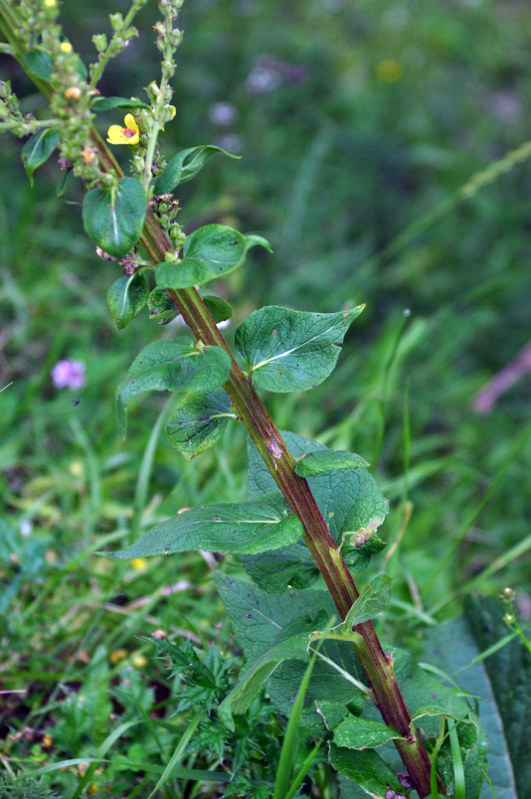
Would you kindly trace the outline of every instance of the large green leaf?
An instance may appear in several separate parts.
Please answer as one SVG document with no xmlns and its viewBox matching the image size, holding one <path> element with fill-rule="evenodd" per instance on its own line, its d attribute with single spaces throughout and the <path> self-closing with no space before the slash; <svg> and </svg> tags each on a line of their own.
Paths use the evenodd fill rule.
<svg viewBox="0 0 531 799">
<path fill-rule="evenodd" d="M 194 391 L 210 391 L 225 383 L 229 375 L 231 363 L 229 354 L 219 347 L 208 347 L 198 350 L 189 339 L 180 339 L 175 341 L 160 341 L 151 343 L 140 352 L 131 366 L 127 377 L 118 388 L 117 397 L 117 411 L 120 424 L 123 429 L 125 422 L 125 409 L 130 399 L 138 394 L 149 390 Z"/>
<path fill-rule="evenodd" d="M 188 510 L 156 526 L 130 547 L 111 556 L 124 559 L 189 551 L 197 549 L 235 553 L 254 553 L 287 545 L 300 538 L 302 531 L 301 521 L 290 512 L 284 500 L 276 494 L 270 494 L 259 498 L 236 504 L 221 503 Z"/>
<path fill-rule="evenodd" d="M 286 392 L 309 389 L 324 381 L 332 371 L 337 361 L 344 337 L 351 323 L 363 311 L 363 305 L 346 312 L 327 314 L 304 312 L 276 306 L 265 307 L 252 313 L 237 329 L 235 343 L 238 350 L 245 360 L 254 386 L 276 392 Z"/>
<path fill-rule="evenodd" d="M 40 166 L 47 161 L 57 146 L 59 141 L 59 130 L 52 128 L 46 128 L 31 136 L 25 143 L 21 151 L 21 155 L 23 163 L 31 184 L 33 187 L 33 172 Z"/>
<path fill-rule="evenodd" d="M 159 195 L 173 192 L 178 185 L 190 181 L 202 168 L 211 157 L 217 153 L 221 153 L 232 158 L 237 158 L 239 157 L 227 152 L 221 148 L 213 145 L 203 145 L 186 149 L 176 154 L 168 163 L 162 172 L 156 179 L 154 183 L 154 194 Z"/>
<path fill-rule="evenodd" d="M 310 477 L 314 476 L 338 469 L 358 468 L 367 468 L 371 465 L 359 455 L 346 451 L 336 451 L 325 449 L 312 452 L 305 455 L 295 463 L 295 473 L 303 477 Z"/>
<path fill-rule="evenodd" d="M 335 746 L 331 743 L 329 755 L 330 762 L 335 769 L 352 781 L 371 797 L 383 797 L 390 796 L 393 790 L 395 795 L 404 796 L 404 788 L 393 772 L 378 753 L 371 749 L 358 751 Z"/>
<path fill-rule="evenodd" d="M 468 625 L 463 617 L 438 625 L 428 631 L 424 646 L 423 659 L 455 679 L 463 689 L 479 697 L 479 719 L 486 732 L 488 744 L 488 762 L 487 773 L 495 791 L 496 799 L 527 799 L 531 794 L 531 764 L 527 755 L 531 731 L 530 699 L 531 695 L 531 660 L 519 640 L 515 638 L 484 659 L 478 659 L 482 653 L 507 636 L 507 628 L 503 620 L 503 605 L 492 598 L 483 597 L 478 599 L 467 599 L 466 606 Z M 492 798 L 490 786 L 484 785 L 480 799 Z"/>
<path fill-rule="evenodd" d="M 174 289 L 186 288 L 197 284 L 201 285 L 231 272 L 243 263 L 248 249 L 253 246 L 260 245 L 271 251 L 269 243 L 260 236 L 244 236 L 232 228 L 216 224 L 211 224 L 197 229 L 186 239 L 183 250 L 184 258 L 179 264 L 164 262 L 159 264 L 156 269 L 156 281 L 161 288 Z"/>
<path fill-rule="evenodd" d="M 117 328 L 122 329 L 127 326 L 145 305 L 149 294 L 149 287 L 147 279 L 143 270 L 138 270 L 131 275 L 123 275 L 112 284 L 107 293 L 107 302 Z"/>
<path fill-rule="evenodd" d="M 166 432 L 170 443 L 186 457 L 191 458 L 214 445 L 223 433 L 225 425 L 229 418 L 237 418 L 231 411 L 230 400 L 223 389 L 216 389 L 209 392 L 189 392 L 173 410 L 166 423 Z"/>
<path fill-rule="evenodd" d="M 117 258 L 121 258 L 127 254 L 140 238 L 143 228 L 147 205 L 146 193 L 139 181 L 129 177 L 122 177 L 114 188 L 94 188 L 86 194 L 83 205 L 83 219 L 86 232 L 93 241 L 106 252 Z"/>
<path fill-rule="evenodd" d="M 388 504 L 379 489 L 374 479 L 365 468 L 359 469 L 350 468 L 334 470 L 308 478 L 308 484 L 336 542 L 339 543 L 343 534 L 361 532 L 362 538 L 369 536 L 383 521 L 388 510 Z M 249 495 L 254 496 L 264 491 L 272 491 L 276 485 L 253 444 L 249 439 L 248 455 L 249 461 L 247 484 Z M 323 445 L 289 432 L 283 432 L 283 437 L 292 455 L 297 459 L 309 452 L 327 451 Z"/>
<path fill-rule="evenodd" d="M 316 590 L 290 590 L 282 594 L 271 594 L 261 590 L 256 585 L 215 573 L 215 583 L 231 621 L 237 641 L 246 655 L 249 669 L 266 667 L 267 653 L 281 641 L 289 639 L 303 631 L 307 634 L 317 628 L 323 628 L 337 613 L 328 592 Z M 310 683 L 302 723 L 305 728 L 314 732 L 324 732 L 324 721 L 316 708 L 326 704 L 329 719 L 337 724 L 348 711 L 346 706 L 360 694 L 354 680 L 363 680 L 361 669 L 350 644 L 333 641 L 324 641 Z M 289 659 L 278 663 L 267 680 L 268 695 L 281 712 L 288 713 L 305 671 L 308 656 L 299 649 L 293 649 Z"/>
</svg>

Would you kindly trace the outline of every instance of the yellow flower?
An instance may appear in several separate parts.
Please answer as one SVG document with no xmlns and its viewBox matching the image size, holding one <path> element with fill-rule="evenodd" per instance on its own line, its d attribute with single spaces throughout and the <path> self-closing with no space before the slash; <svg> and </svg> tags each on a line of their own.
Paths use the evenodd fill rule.
<svg viewBox="0 0 531 799">
<path fill-rule="evenodd" d="M 65 41 L 60 44 L 60 50 L 64 53 L 68 53 L 72 52 L 73 48 L 71 44 L 69 42 Z"/>
<path fill-rule="evenodd" d="M 118 125 L 111 125 L 107 132 L 107 142 L 116 145 L 136 145 L 139 141 L 139 128 L 132 114 L 127 114 L 124 119 L 125 128 Z"/>
<path fill-rule="evenodd" d="M 403 75 L 404 69 L 401 63 L 395 59 L 389 58 L 390 59 L 385 59 L 379 62 L 376 67 L 376 75 L 382 82 L 391 83 L 398 81 Z"/>
<path fill-rule="evenodd" d="M 172 105 L 169 106 L 169 107 L 171 111 L 171 115 L 170 120 L 173 120 L 176 114 L 176 107 Z"/>
<path fill-rule="evenodd" d="M 109 658 L 110 662 L 114 665 L 124 659 L 128 656 L 128 651 L 122 648 L 119 648 L 110 653 Z"/>
<path fill-rule="evenodd" d="M 147 561 L 146 558 L 139 557 L 137 558 L 132 559 L 131 564 L 132 568 L 135 569 L 142 569 L 147 565 Z"/>
</svg>

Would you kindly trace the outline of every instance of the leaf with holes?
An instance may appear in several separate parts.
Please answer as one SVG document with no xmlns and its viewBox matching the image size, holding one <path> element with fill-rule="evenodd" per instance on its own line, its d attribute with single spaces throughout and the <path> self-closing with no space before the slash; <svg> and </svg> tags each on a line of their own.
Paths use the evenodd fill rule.
<svg viewBox="0 0 531 799">
<path fill-rule="evenodd" d="M 199 284 L 201 285 L 231 272 L 244 262 L 247 251 L 252 247 L 258 245 L 271 251 L 269 243 L 260 236 L 245 236 L 232 228 L 216 224 L 212 224 L 197 229 L 186 239 L 183 250 L 184 258 L 179 264 L 164 262 L 159 264 L 156 269 L 156 279 L 159 287 L 169 289 L 180 289 Z"/>
<path fill-rule="evenodd" d="M 175 341 L 162 341 L 154 342 L 145 347 L 137 357 L 130 368 L 127 378 L 119 386 L 117 394 L 117 408 L 118 418 L 121 428 L 125 428 L 125 410 L 130 399 L 140 393 L 151 390 L 192 391 L 208 391 L 216 388 L 225 383 L 229 375 L 231 363 L 229 354 L 219 347 L 207 347 L 201 350 L 197 349 L 190 340 L 182 339 Z"/>
<path fill-rule="evenodd" d="M 362 305 L 349 311 L 327 314 L 303 312 L 276 306 L 265 307 L 252 313 L 237 329 L 235 342 L 238 350 L 247 363 L 248 371 L 255 386 L 275 392 L 286 392 L 309 389 L 324 381 L 332 371 L 337 361 L 344 337 L 351 323 L 364 310 Z"/>
<path fill-rule="evenodd" d="M 83 205 L 83 220 L 86 232 L 93 241 L 106 252 L 117 258 L 123 258 L 141 237 L 146 213 L 147 203 L 146 193 L 139 181 L 129 177 L 123 177 L 113 188 L 93 188 L 86 194 Z"/>
</svg>

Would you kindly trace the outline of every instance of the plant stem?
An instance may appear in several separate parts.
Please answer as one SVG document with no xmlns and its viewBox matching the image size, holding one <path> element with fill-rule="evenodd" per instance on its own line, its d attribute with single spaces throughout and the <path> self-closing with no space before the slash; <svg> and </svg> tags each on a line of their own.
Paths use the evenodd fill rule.
<svg viewBox="0 0 531 799">
<path fill-rule="evenodd" d="M 343 620 L 359 595 L 352 576 L 322 516 L 306 481 L 294 473 L 294 461 L 265 407 L 235 360 L 203 301 L 194 288 L 168 292 L 195 337 L 206 345 L 222 347 L 230 355 L 232 364 L 229 380 L 224 387 L 262 458 L 285 498 L 302 523 L 306 542 L 331 594 L 340 615 Z M 403 738 L 394 742 L 420 797 L 430 796 L 430 780 L 431 762 L 422 741 L 417 737 L 411 717 L 395 678 L 392 659 L 383 650 L 372 623 L 368 621 L 353 628 L 364 640 L 364 645 L 358 653 L 385 723 L 400 733 Z M 164 251 L 172 251 L 171 246 L 149 210 L 147 217 L 143 241 L 151 256 L 155 255 L 157 262 L 164 261 Z M 441 783 L 439 793 L 445 792 Z"/>
<path fill-rule="evenodd" d="M 293 459 L 261 400 L 235 360 L 202 299 L 194 288 L 168 292 L 195 337 L 207 345 L 222 347 L 231 357 L 231 370 L 229 379 L 224 387 L 266 465 L 286 500 L 302 523 L 306 542 L 331 594 L 340 616 L 344 620 L 352 605 L 359 595 L 353 579 L 329 530 L 305 479 L 295 474 Z M 431 794 L 430 779 L 431 763 L 423 743 L 417 735 L 409 711 L 395 679 L 392 656 L 385 654 L 371 621 L 353 627 L 365 642 L 357 651 L 385 723 L 402 736 L 395 744 L 413 784 L 421 799 Z M 154 265 L 163 261 L 165 252 L 174 252 L 172 247 L 151 210 L 147 214 L 141 241 Z M 97 131 L 93 129 L 91 136 L 92 144 L 97 151 L 101 169 L 122 176 L 121 169 Z M 22 49 L 16 35 L 5 0 L 0 0 L 0 25 L 24 68 Z M 46 98 L 50 97 L 50 85 L 29 75 Z M 444 787 L 440 782 L 438 789 L 440 794 L 445 794 Z"/>
</svg>

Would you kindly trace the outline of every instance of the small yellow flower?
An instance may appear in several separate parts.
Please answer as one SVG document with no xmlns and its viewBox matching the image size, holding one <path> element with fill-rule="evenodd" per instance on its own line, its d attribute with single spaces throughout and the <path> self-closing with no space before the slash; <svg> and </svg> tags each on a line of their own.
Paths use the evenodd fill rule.
<svg viewBox="0 0 531 799">
<path fill-rule="evenodd" d="M 131 658 L 131 663 L 135 668 L 140 669 L 144 668 L 148 662 L 147 658 L 141 653 L 137 653 Z"/>
<path fill-rule="evenodd" d="M 401 63 L 395 59 L 389 58 L 391 59 L 385 59 L 379 62 L 376 67 L 376 75 L 382 82 L 391 83 L 398 81 L 404 74 L 404 69 Z"/>
<path fill-rule="evenodd" d="M 60 44 L 60 50 L 64 53 L 68 53 L 72 52 L 73 48 L 71 44 L 70 43 L 65 41 Z"/>
<path fill-rule="evenodd" d="M 173 120 L 176 114 L 176 107 L 172 105 L 170 105 L 171 115 L 170 120 Z"/>
<path fill-rule="evenodd" d="M 142 569 L 147 565 L 147 561 L 146 558 L 140 557 L 131 560 L 131 565 L 133 569 L 137 570 Z"/>
<path fill-rule="evenodd" d="M 124 119 L 125 128 L 118 125 L 111 125 L 107 132 L 107 142 L 116 145 L 136 145 L 139 141 L 139 128 L 132 114 L 127 114 Z"/>
<path fill-rule="evenodd" d="M 53 745 L 53 740 L 50 734 L 49 733 L 45 733 L 43 737 L 42 743 L 42 747 L 46 749 L 50 749 Z"/>
<path fill-rule="evenodd" d="M 109 658 L 110 662 L 114 665 L 124 659 L 128 656 L 128 651 L 122 648 L 119 648 L 110 653 Z"/>
<path fill-rule="evenodd" d="M 57 4 L 56 0 L 44 0 L 44 2 L 43 4 L 45 8 L 55 8 Z"/>
</svg>

